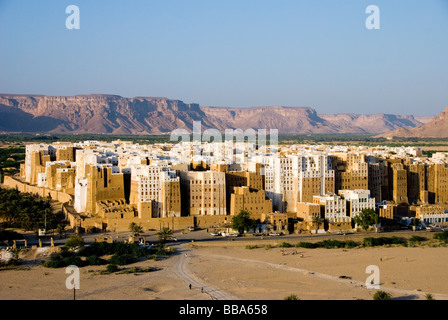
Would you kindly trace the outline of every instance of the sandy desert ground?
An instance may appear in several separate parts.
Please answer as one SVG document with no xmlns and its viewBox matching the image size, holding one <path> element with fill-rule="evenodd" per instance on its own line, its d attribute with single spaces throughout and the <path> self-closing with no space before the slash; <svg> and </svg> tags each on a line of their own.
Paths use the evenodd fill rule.
<svg viewBox="0 0 448 320">
<path fill-rule="evenodd" d="M 369 290 L 364 286 L 367 277 L 366 266 L 377 265 L 380 271 L 380 289 L 392 293 L 393 299 L 425 299 L 424 294 L 431 293 L 437 300 L 448 299 L 448 277 L 445 272 L 448 261 L 448 247 L 387 247 L 344 249 L 321 249 L 281 248 L 275 247 L 276 242 L 271 243 L 272 248 L 266 249 L 267 242 L 247 241 L 242 242 L 220 241 L 176 244 L 176 253 L 168 258 L 160 261 L 149 260 L 140 262 L 130 266 L 159 267 L 159 271 L 141 274 L 112 274 L 106 275 L 94 274 L 91 270 L 104 270 L 104 266 L 81 268 L 80 290 L 75 293 L 78 300 L 121 300 L 125 299 L 176 300 L 240 299 L 249 300 L 282 300 L 291 294 L 295 294 L 302 300 L 364 299 L 371 300 L 375 290 Z M 73 299 L 73 291 L 67 289 L 65 283 L 67 276 L 64 269 L 51 269 L 41 266 L 39 259 L 44 258 L 41 253 L 32 250 L 23 256 L 24 262 L 21 266 L 0 270 L 0 299 L 49 299 L 68 300 Z M 248 244 L 259 245 L 257 249 L 245 249 Z"/>
</svg>

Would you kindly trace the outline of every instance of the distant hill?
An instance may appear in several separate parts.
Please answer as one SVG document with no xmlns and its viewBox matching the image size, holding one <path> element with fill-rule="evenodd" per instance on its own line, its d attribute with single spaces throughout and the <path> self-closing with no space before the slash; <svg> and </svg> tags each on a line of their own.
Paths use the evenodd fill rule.
<svg viewBox="0 0 448 320">
<path fill-rule="evenodd" d="M 403 128 L 395 130 L 378 135 L 378 137 L 384 137 L 388 138 L 399 137 L 407 137 L 430 138 L 448 138 L 448 107 L 443 111 L 439 115 L 423 125 L 413 128 Z"/>
<path fill-rule="evenodd" d="M 7 94 L 0 94 L 0 132 L 70 133 L 133 134 L 168 134 L 178 128 L 192 130 L 193 121 L 201 121 L 202 129 L 215 128 L 223 132 L 226 129 L 278 129 L 280 133 L 299 134 L 368 133 L 379 134 L 400 128 L 411 129 L 423 125 L 426 119 L 419 120 L 411 115 L 406 116 L 383 114 L 362 115 L 358 114 L 317 114 L 316 110 L 306 107 L 293 107 L 275 106 L 240 108 L 201 106 L 195 102 L 187 104 L 179 100 L 156 97 L 142 97 L 126 98 L 115 95 L 104 95 L 100 94 L 68 96 L 19 95 Z"/>
</svg>

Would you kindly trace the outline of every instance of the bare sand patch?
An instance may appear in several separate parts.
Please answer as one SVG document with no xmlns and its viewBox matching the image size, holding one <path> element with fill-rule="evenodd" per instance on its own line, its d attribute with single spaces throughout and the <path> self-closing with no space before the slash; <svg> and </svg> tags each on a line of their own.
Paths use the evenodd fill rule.
<svg viewBox="0 0 448 320">
<path fill-rule="evenodd" d="M 435 248 L 425 247 L 389 247 L 341 249 L 274 248 L 267 250 L 261 246 L 256 249 L 247 249 L 240 243 L 235 242 L 222 245 L 195 244 L 192 248 L 192 253 L 197 255 L 198 259 L 192 259 L 190 268 L 201 278 L 208 282 L 244 299 L 282 299 L 290 294 L 295 294 L 302 299 L 370 299 L 375 291 L 358 285 L 365 283 L 367 277 L 366 266 L 377 265 L 380 271 L 381 290 L 390 291 L 395 298 L 409 298 L 422 299 L 425 293 L 439 294 L 438 298 L 448 298 L 448 278 L 445 273 L 448 262 L 448 248 L 444 247 Z M 315 273 L 323 274 L 318 278 Z M 345 282 L 337 281 L 344 278 Z"/>
</svg>

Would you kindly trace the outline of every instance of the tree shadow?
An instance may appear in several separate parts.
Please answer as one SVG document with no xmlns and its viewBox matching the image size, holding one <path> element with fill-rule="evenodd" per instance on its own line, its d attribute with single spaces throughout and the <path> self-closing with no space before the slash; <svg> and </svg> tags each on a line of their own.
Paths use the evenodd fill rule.
<svg viewBox="0 0 448 320">
<path fill-rule="evenodd" d="M 394 297 L 390 300 L 417 300 L 421 297 L 418 295 L 403 295 L 405 296 Z"/>
</svg>

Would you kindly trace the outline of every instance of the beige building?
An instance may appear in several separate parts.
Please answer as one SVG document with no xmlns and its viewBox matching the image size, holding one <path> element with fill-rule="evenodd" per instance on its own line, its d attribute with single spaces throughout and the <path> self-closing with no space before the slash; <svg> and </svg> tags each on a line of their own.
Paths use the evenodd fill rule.
<svg viewBox="0 0 448 320">
<path fill-rule="evenodd" d="M 298 204 L 297 202 L 297 217 L 302 219 L 306 221 L 312 221 L 314 215 L 315 216 L 321 217 L 321 205 L 316 203 L 299 202 Z"/>
<path fill-rule="evenodd" d="M 388 201 L 384 200 L 384 201 L 380 203 L 376 206 L 378 211 L 379 217 L 382 218 L 386 219 L 393 220 L 394 218 L 397 214 L 397 204 L 391 201 Z"/>
<path fill-rule="evenodd" d="M 428 187 L 429 199 L 430 203 L 434 203 L 436 204 L 441 203 L 448 202 L 448 167 L 446 163 L 434 163 L 429 166 L 428 171 Z"/>
<path fill-rule="evenodd" d="M 231 199 L 230 204 L 230 214 L 235 215 L 243 210 L 247 211 L 252 214 L 265 214 L 272 213 L 272 200 L 266 198 L 264 190 L 258 190 L 247 187 L 234 187 L 234 192 L 230 196 Z"/>
<path fill-rule="evenodd" d="M 384 200 L 388 199 L 388 176 L 387 163 L 384 159 L 380 159 L 375 157 L 371 157 L 371 161 L 368 162 L 368 189 L 371 193 L 371 197 L 375 199 L 380 202 Z"/>
<path fill-rule="evenodd" d="M 226 215 L 226 187 L 225 183 L 226 179 L 224 172 L 208 171 L 182 171 L 180 173 L 182 193 L 182 198 L 186 200 L 184 203 L 185 204 L 184 209 L 187 215 L 193 216 L 210 215 Z"/>
<path fill-rule="evenodd" d="M 152 207 L 151 209 L 152 217 L 156 218 L 163 217 L 181 217 L 181 203 L 180 180 L 175 171 L 169 168 L 155 165 L 136 165 L 131 168 L 131 177 L 129 203 L 136 205 L 140 203 L 151 203 Z"/>
<path fill-rule="evenodd" d="M 74 193 L 75 179 L 75 168 L 71 168 L 71 163 L 68 161 L 57 161 L 53 162 L 47 162 L 46 167 L 45 173 L 46 177 L 46 187 L 55 190 L 61 191 L 65 191 L 72 194 Z"/>
<path fill-rule="evenodd" d="M 420 162 L 412 162 L 411 159 L 405 159 L 405 168 L 407 171 L 407 194 L 409 202 L 414 204 L 421 203 L 427 203 L 427 199 L 424 192 L 427 188 L 426 187 L 426 167 L 424 163 Z"/>
<path fill-rule="evenodd" d="M 93 215 L 97 215 L 97 202 L 105 200 L 122 200 L 125 198 L 124 191 L 124 185 L 123 174 L 114 170 L 113 166 L 107 165 L 86 165 L 85 171 L 87 175 L 82 179 L 76 179 L 75 188 L 75 205 L 74 207 L 77 212 Z"/>
<path fill-rule="evenodd" d="M 431 224 L 444 223 L 448 222 L 448 211 L 445 206 L 437 205 L 424 205 L 420 206 L 413 207 L 416 213 L 415 217 L 420 220 L 420 222 L 427 224 Z"/>
<path fill-rule="evenodd" d="M 407 172 L 404 168 L 403 164 L 399 163 L 394 163 L 396 164 L 392 164 L 392 177 L 393 181 L 392 188 L 393 201 L 399 205 L 408 204 L 407 190 L 408 186 L 407 181 Z"/>
<path fill-rule="evenodd" d="M 47 161 L 48 162 L 55 160 L 55 149 L 49 145 L 41 144 L 35 144 L 31 145 L 27 145 L 26 148 L 25 163 L 23 169 L 25 171 L 20 174 L 25 177 L 25 181 L 33 185 L 37 185 L 39 181 L 38 176 L 40 174 L 45 173 Z"/>
<path fill-rule="evenodd" d="M 337 154 L 333 159 L 333 168 L 335 168 L 335 190 L 341 190 L 368 189 L 368 165 L 365 159 L 365 154 L 347 153 Z"/>
</svg>

